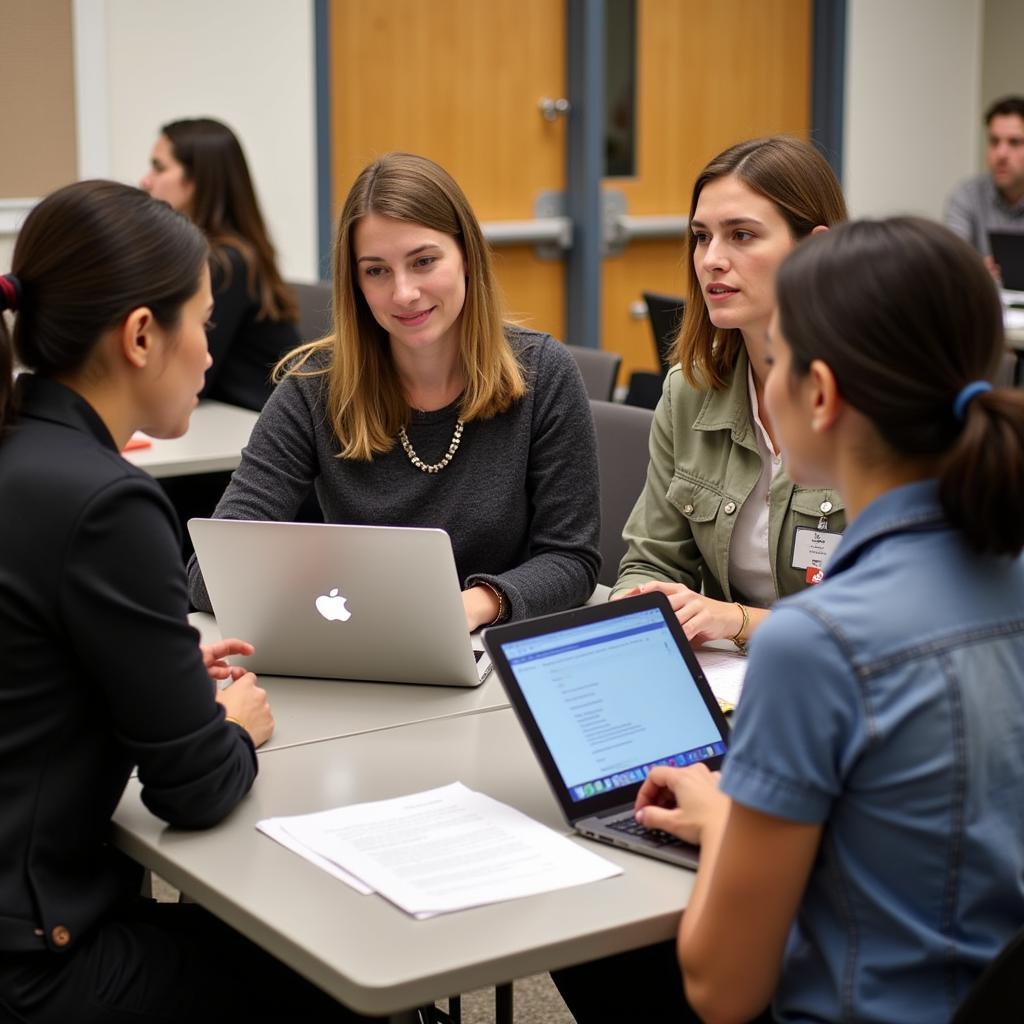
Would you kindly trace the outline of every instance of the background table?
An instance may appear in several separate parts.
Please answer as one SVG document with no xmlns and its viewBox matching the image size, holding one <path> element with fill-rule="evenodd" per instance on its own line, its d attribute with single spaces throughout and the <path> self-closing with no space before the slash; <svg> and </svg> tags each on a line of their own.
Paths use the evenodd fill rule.
<svg viewBox="0 0 1024 1024">
<path fill-rule="evenodd" d="M 124 457 L 157 478 L 183 476 L 232 470 L 238 466 L 242 449 L 247 443 L 259 414 L 250 410 L 214 401 L 202 401 L 192 413 L 188 431 L 182 437 L 168 440 L 154 439 L 149 447 L 126 452 Z"/>
</svg>

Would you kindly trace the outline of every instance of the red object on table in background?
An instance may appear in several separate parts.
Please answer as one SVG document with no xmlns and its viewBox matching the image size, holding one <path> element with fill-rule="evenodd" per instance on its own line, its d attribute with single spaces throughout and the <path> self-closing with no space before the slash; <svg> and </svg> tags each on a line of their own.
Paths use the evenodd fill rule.
<svg viewBox="0 0 1024 1024">
<path fill-rule="evenodd" d="M 124 452 L 146 448 L 152 446 L 152 440 L 144 434 L 139 433 L 135 433 L 121 450 Z"/>
</svg>

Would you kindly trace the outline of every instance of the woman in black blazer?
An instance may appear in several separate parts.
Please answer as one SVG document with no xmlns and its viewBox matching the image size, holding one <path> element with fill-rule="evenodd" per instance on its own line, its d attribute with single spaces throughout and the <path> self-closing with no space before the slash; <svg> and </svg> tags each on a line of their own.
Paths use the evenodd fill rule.
<svg viewBox="0 0 1024 1024">
<path fill-rule="evenodd" d="M 137 428 L 161 438 L 184 433 L 209 361 L 204 327 L 212 305 L 206 240 L 187 219 L 135 189 L 110 182 L 81 182 L 43 199 L 28 217 L 16 243 L 12 274 L 0 277 L 0 331 L 0 788 L 0 1020 L 69 1022 L 258 1019 L 277 1008 L 279 1019 L 345 1020 L 347 1012 L 194 905 L 155 905 L 138 897 L 141 871 L 109 846 L 110 818 L 136 765 L 147 807 L 175 827 L 202 828 L 216 824 L 245 796 L 257 772 L 255 749 L 271 735 L 274 719 L 254 675 L 227 666 L 223 658 L 252 648 L 235 639 L 201 649 L 186 617 L 188 606 L 175 517 L 155 481 L 120 457 L 120 449 Z M 232 677 L 232 684 L 219 692 L 212 680 Z M 27 370 L 12 384 L 14 362 Z"/>
<path fill-rule="evenodd" d="M 215 399 L 259 411 L 272 391 L 271 371 L 280 358 L 299 344 L 297 301 L 291 289 L 283 282 L 241 144 L 228 125 L 208 117 L 174 121 L 163 126 L 152 150 L 149 168 L 139 187 L 186 215 L 204 232 L 210 244 L 214 310 L 207 330 L 212 361 L 201 397 Z"/>
</svg>

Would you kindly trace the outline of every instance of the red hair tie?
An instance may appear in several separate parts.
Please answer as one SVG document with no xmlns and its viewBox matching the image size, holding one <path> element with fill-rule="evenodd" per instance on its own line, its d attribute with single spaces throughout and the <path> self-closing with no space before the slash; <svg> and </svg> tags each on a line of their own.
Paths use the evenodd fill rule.
<svg viewBox="0 0 1024 1024">
<path fill-rule="evenodd" d="M 20 281 L 12 274 L 0 275 L 0 310 L 7 309 L 13 312 L 18 310 L 21 293 Z"/>
</svg>

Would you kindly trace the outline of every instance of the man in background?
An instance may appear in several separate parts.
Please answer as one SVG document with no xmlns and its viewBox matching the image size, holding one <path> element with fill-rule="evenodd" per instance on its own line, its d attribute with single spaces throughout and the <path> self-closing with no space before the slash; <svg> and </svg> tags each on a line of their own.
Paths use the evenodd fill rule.
<svg viewBox="0 0 1024 1024">
<path fill-rule="evenodd" d="M 1024 233 L 1024 96 L 1011 96 L 995 101 L 986 113 L 987 138 L 986 159 L 988 172 L 968 179 L 957 186 L 948 199 L 944 217 L 946 225 L 980 252 L 991 272 L 998 277 L 998 268 L 993 261 L 988 236 L 989 231 Z"/>
</svg>

